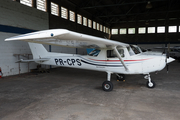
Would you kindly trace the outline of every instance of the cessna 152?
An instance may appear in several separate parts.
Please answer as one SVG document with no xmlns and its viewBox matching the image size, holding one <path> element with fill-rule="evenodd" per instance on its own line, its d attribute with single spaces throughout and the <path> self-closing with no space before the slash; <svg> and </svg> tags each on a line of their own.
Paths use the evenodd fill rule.
<svg viewBox="0 0 180 120">
<path fill-rule="evenodd" d="M 118 79 L 124 79 L 124 74 L 141 74 L 145 75 L 144 79 L 147 79 L 147 87 L 151 88 L 155 88 L 155 82 L 151 80 L 150 74 L 148 73 L 159 71 L 165 67 L 167 63 L 171 62 L 175 59 L 169 57 L 168 59 L 165 54 L 159 53 L 142 52 L 140 48 L 137 46 L 114 41 L 92 36 L 70 31 L 65 29 L 53 29 L 51 30 L 47 30 L 30 33 L 8 38 L 4 41 L 13 41 L 20 40 L 28 42 L 33 56 L 33 60 L 19 60 L 22 62 L 29 62 L 33 61 L 40 64 L 51 65 L 66 67 L 71 67 L 75 68 L 92 70 L 99 71 L 103 71 L 107 73 L 107 80 L 103 82 L 102 87 L 103 91 L 109 91 L 113 90 L 113 85 L 111 81 L 111 74 L 116 74 Z M 79 48 L 95 48 L 90 54 L 86 55 L 69 54 L 59 53 L 47 52 L 47 51 L 42 44 L 45 44 L 61 46 Z"/>
</svg>

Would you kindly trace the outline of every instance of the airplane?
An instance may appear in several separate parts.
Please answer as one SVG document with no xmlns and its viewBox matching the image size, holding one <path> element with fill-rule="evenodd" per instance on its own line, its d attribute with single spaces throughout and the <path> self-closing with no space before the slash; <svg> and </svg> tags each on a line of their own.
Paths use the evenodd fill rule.
<svg viewBox="0 0 180 120">
<path fill-rule="evenodd" d="M 89 35 L 79 33 L 71 31 L 64 29 L 51 29 L 49 30 L 44 30 L 26 34 L 21 35 L 5 39 L 5 41 L 26 41 L 29 45 L 33 56 L 33 60 L 25 60 L 21 59 L 20 62 L 31 62 L 33 61 L 39 64 L 50 65 L 65 67 L 98 71 L 102 71 L 107 73 L 107 80 L 102 83 L 102 89 L 105 91 L 113 91 L 113 85 L 111 81 L 111 75 L 116 74 L 118 80 L 123 80 L 125 77 L 125 75 L 138 74 L 142 74 L 147 81 L 147 88 L 155 88 L 155 81 L 151 80 L 150 73 L 159 71 L 163 69 L 166 65 L 175 59 L 168 57 L 164 54 L 160 53 L 142 52 L 140 48 L 135 45 L 131 45 L 124 43 L 106 39 Z M 54 45 L 59 46 L 79 48 L 92 48 L 95 49 L 87 55 L 70 54 L 64 53 L 56 53 L 47 51 L 42 44 Z"/>
<path fill-rule="evenodd" d="M 159 49 L 165 52 L 169 51 L 169 56 L 176 59 L 180 61 L 180 46 L 176 46 L 172 47 L 156 47 L 153 49 Z"/>
</svg>

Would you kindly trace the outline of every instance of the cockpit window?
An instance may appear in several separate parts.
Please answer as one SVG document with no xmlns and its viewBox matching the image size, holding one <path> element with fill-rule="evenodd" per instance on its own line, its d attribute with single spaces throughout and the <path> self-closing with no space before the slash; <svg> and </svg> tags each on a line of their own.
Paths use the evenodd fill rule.
<svg viewBox="0 0 180 120">
<path fill-rule="evenodd" d="M 117 57 L 113 50 L 107 50 L 107 58 L 113 58 Z"/>
<path fill-rule="evenodd" d="M 133 45 L 141 54 L 142 52 L 141 48 L 135 45 Z"/>
<path fill-rule="evenodd" d="M 118 49 L 119 54 L 120 52 L 121 57 L 125 57 L 124 52 L 124 50 L 122 49 Z"/>
<path fill-rule="evenodd" d="M 128 49 L 128 51 L 130 55 L 130 56 L 135 55 L 134 51 L 132 50 L 130 46 L 126 48 Z"/>
<path fill-rule="evenodd" d="M 136 54 L 142 53 L 141 52 L 136 46 L 130 45 L 130 46 L 134 52 Z"/>
<path fill-rule="evenodd" d="M 96 49 L 92 51 L 87 55 L 92 56 L 98 56 L 98 55 L 100 52 L 100 50 Z"/>
<path fill-rule="evenodd" d="M 127 47 L 128 51 L 130 55 L 131 56 L 137 54 L 142 53 L 142 51 L 138 46 L 134 45 L 129 45 L 131 46 Z"/>
<path fill-rule="evenodd" d="M 116 55 L 114 50 L 107 50 L 107 58 L 114 58 L 118 56 Z M 118 49 L 118 51 L 121 56 L 121 57 L 125 57 L 124 52 L 124 50 L 122 49 Z"/>
</svg>

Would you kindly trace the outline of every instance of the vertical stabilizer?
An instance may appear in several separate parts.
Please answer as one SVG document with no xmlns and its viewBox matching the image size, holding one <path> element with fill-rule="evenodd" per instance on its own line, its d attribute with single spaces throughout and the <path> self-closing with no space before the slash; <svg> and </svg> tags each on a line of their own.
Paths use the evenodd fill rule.
<svg viewBox="0 0 180 120">
<path fill-rule="evenodd" d="M 39 59 L 44 58 L 48 56 L 48 52 L 42 44 L 34 43 L 32 43 L 28 42 L 29 45 L 33 56 L 33 59 Z"/>
</svg>

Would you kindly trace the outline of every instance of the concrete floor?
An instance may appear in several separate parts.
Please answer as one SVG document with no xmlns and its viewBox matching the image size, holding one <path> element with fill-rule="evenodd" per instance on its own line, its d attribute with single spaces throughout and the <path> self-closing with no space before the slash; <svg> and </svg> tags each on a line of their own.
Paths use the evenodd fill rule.
<svg viewBox="0 0 180 120">
<path fill-rule="evenodd" d="M 126 76 L 126 82 L 115 82 L 116 77 L 114 74 L 112 77 L 113 82 L 114 86 L 114 90 L 111 92 L 105 92 L 101 89 L 101 85 L 104 80 L 106 80 L 106 73 L 76 69 L 64 68 L 52 69 L 50 73 L 45 73 L 36 75 L 31 73 L 3 78 L 0 79 L 0 120 L 180 120 L 180 63 L 178 62 L 171 63 L 169 68 L 170 70 L 167 75 L 165 69 L 157 74 L 153 73 L 151 75 L 152 79 L 156 82 L 156 86 L 153 90 L 145 87 L 146 82 L 141 75 L 134 75 Z"/>
</svg>

